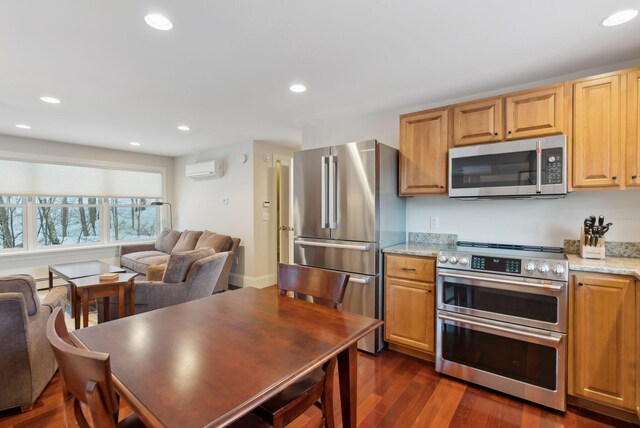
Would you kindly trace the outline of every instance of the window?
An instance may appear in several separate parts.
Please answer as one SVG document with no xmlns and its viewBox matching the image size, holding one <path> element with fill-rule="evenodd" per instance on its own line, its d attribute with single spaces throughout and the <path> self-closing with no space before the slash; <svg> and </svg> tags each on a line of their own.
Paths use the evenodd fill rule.
<svg viewBox="0 0 640 428">
<path fill-rule="evenodd" d="M 0 250 L 4 249 L 21 248 L 23 247 L 24 234 L 23 233 L 24 228 L 23 224 L 24 212 L 24 200 L 22 197 L 10 196 L 0 196 L 0 241 L 1 245 Z"/>
<path fill-rule="evenodd" d="M 75 245 L 85 243 L 99 243 L 101 231 L 100 226 L 100 200 L 96 198 L 70 197 L 34 197 L 34 204 L 36 211 L 36 246 Z"/>
<path fill-rule="evenodd" d="M 109 239 L 112 241 L 122 241 L 152 239 L 156 237 L 158 221 L 158 207 L 148 205 L 156 199 L 134 198 L 111 198 L 109 201 Z"/>
</svg>

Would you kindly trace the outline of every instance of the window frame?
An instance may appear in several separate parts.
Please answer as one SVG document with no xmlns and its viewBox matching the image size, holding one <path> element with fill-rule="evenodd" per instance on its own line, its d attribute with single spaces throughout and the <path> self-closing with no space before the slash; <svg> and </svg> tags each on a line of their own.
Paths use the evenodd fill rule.
<svg viewBox="0 0 640 428">
<path fill-rule="evenodd" d="M 8 248 L 0 247 L 0 254 L 11 254 L 20 253 L 28 251 L 28 246 L 29 234 L 26 226 L 28 219 L 28 208 L 27 197 L 19 195 L 1 195 L 4 197 L 17 197 L 21 198 L 21 203 L 8 203 L 6 202 L 0 203 L 0 207 L 10 208 L 13 207 L 20 207 L 22 210 L 22 247 L 14 247 Z"/>
<path fill-rule="evenodd" d="M 121 244 L 143 242 L 147 242 L 151 240 L 155 240 L 159 234 L 161 230 L 163 222 L 163 212 L 160 208 L 163 206 L 156 206 L 150 205 L 151 202 L 160 200 L 160 198 L 125 198 L 119 197 L 117 198 L 104 198 L 103 202 L 105 206 L 105 211 L 108 218 L 106 232 L 106 244 Z M 155 236 L 151 238 L 128 240 L 119 240 L 111 239 L 111 208 L 134 208 L 136 207 L 144 207 L 147 209 L 155 209 L 156 215 Z M 119 199 L 144 199 L 149 202 L 146 204 L 127 204 L 111 203 L 112 199 L 118 200 Z"/>
<path fill-rule="evenodd" d="M 33 218 L 32 216 L 31 243 L 31 248 L 36 251 L 45 250 L 69 248 L 74 248 L 90 246 L 102 245 L 106 243 L 103 237 L 104 232 L 103 215 L 103 198 L 94 198 L 100 201 L 92 204 L 87 203 L 83 204 L 41 203 L 37 201 L 37 198 L 71 198 L 76 199 L 83 198 L 90 199 L 94 197 L 79 196 L 43 195 L 29 198 L 32 208 Z M 40 245 L 38 242 L 38 226 L 37 222 L 38 216 L 38 207 L 69 208 L 88 208 L 93 207 L 97 208 L 99 222 L 99 230 L 97 233 L 98 241 L 92 241 L 79 243 Z"/>
</svg>

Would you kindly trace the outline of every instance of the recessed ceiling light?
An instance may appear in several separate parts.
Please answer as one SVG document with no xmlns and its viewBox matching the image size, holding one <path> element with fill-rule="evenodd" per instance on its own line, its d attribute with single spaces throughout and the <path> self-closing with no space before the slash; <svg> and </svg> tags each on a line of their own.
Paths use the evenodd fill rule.
<svg viewBox="0 0 640 428">
<path fill-rule="evenodd" d="M 290 91 L 297 93 L 301 93 L 306 91 L 307 90 L 306 86 L 305 86 L 301 84 L 294 84 L 289 87 Z"/>
<path fill-rule="evenodd" d="M 31 126 L 24 124 L 17 124 L 15 125 L 17 128 L 24 129 L 31 129 Z"/>
<path fill-rule="evenodd" d="M 141 144 L 142 143 L 138 142 L 133 141 L 133 142 L 128 143 L 132 146 L 141 146 Z"/>
<path fill-rule="evenodd" d="M 158 30 L 165 31 L 172 30 L 173 26 L 172 22 L 164 16 L 159 14 L 147 14 L 144 19 L 147 24 L 153 28 Z"/>
<path fill-rule="evenodd" d="M 186 125 L 180 125 L 176 128 L 179 130 L 184 131 L 190 131 L 190 127 Z"/>
<path fill-rule="evenodd" d="M 52 104 L 59 104 L 62 102 L 58 99 L 53 97 L 48 96 L 44 96 L 40 98 L 41 101 Z"/>
<path fill-rule="evenodd" d="M 602 22 L 602 26 L 608 27 L 620 25 L 629 21 L 635 18 L 638 14 L 638 10 L 632 9 L 620 11 L 611 15 Z"/>
</svg>

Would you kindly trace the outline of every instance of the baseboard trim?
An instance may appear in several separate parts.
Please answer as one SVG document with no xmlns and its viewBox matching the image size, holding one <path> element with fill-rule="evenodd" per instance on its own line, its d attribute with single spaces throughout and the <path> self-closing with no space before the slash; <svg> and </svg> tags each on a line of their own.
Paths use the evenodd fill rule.
<svg viewBox="0 0 640 428">
<path fill-rule="evenodd" d="M 265 288 L 273 285 L 277 283 L 277 280 L 275 274 L 270 274 L 259 276 L 252 277 L 238 274 L 230 273 L 229 278 L 229 283 L 236 286 L 242 287 Z"/>
</svg>

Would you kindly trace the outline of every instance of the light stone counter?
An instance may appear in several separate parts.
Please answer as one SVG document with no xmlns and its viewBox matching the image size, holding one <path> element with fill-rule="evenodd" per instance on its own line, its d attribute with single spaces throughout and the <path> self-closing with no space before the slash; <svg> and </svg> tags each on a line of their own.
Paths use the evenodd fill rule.
<svg viewBox="0 0 640 428">
<path fill-rule="evenodd" d="M 438 251 L 443 250 L 455 250 L 457 246 L 448 244 L 426 243 L 420 243 L 410 242 L 408 243 L 400 244 L 388 247 L 382 249 L 383 253 L 420 256 L 429 257 L 437 257 Z"/>
<path fill-rule="evenodd" d="M 640 280 L 640 258 L 608 257 L 604 260 L 583 259 L 579 255 L 573 254 L 566 254 L 569 264 L 570 271 L 604 273 L 632 276 Z"/>
</svg>

